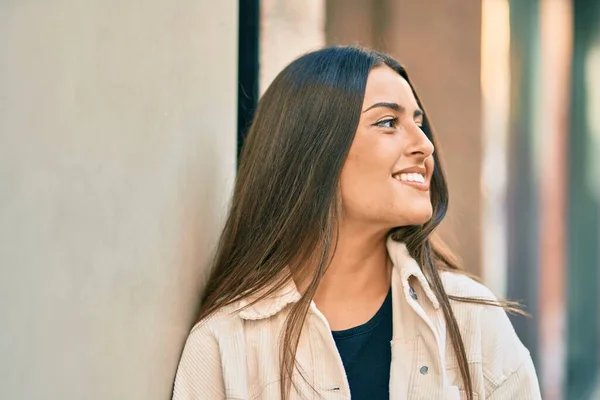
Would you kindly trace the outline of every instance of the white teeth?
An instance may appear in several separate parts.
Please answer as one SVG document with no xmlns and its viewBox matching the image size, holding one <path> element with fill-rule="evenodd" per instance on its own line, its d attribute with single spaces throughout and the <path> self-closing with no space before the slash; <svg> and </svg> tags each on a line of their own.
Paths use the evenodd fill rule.
<svg viewBox="0 0 600 400">
<path fill-rule="evenodd" d="M 425 178 L 422 174 L 418 173 L 401 173 L 403 174 L 395 175 L 394 178 L 401 181 L 425 183 Z"/>
</svg>

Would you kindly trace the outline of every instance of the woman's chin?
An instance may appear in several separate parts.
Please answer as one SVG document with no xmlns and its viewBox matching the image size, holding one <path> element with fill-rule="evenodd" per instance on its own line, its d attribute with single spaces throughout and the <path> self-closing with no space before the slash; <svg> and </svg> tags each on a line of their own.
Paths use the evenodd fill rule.
<svg viewBox="0 0 600 400">
<path fill-rule="evenodd" d="M 396 219 L 396 226 L 419 226 L 424 224 L 431 220 L 433 213 L 431 209 L 426 209 L 422 210 L 415 210 L 409 214 L 405 212 L 401 219 Z"/>
</svg>

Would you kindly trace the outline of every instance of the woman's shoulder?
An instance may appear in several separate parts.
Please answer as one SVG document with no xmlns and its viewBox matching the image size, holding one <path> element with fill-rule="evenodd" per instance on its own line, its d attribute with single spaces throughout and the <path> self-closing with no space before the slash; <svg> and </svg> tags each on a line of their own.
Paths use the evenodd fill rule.
<svg viewBox="0 0 600 400">
<path fill-rule="evenodd" d="M 487 301 L 498 305 L 481 304 L 456 300 L 451 300 L 451 305 L 465 344 L 467 355 L 470 362 L 481 363 L 485 372 L 487 384 L 486 392 L 490 393 L 502 386 L 510 379 L 518 375 L 520 379 L 524 379 L 534 385 L 536 381 L 535 373 L 530 354 L 519 338 L 505 310 L 500 304 L 497 297 L 487 286 L 464 274 L 449 271 L 440 273 L 447 295 Z"/>
<path fill-rule="evenodd" d="M 237 330 L 241 328 L 241 319 L 239 316 L 239 308 L 237 304 L 222 307 L 213 313 L 197 322 L 195 324 L 191 329 L 188 336 L 188 341 L 193 341 L 199 339 L 203 340 L 207 337 L 213 337 L 217 338 L 222 337 L 229 336 Z"/>
<path fill-rule="evenodd" d="M 518 341 L 515 331 L 505 309 L 499 301 L 497 296 L 486 286 L 465 274 L 459 272 L 445 271 L 440 275 L 447 295 L 451 297 L 450 301 L 452 308 L 460 328 L 468 335 L 479 333 L 483 334 L 482 340 L 490 340 L 494 338 L 503 337 Z M 451 298 L 459 297 L 469 300 L 465 301 Z"/>
<path fill-rule="evenodd" d="M 495 301 L 498 299 L 489 288 L 468 275 L 461 272 L 449 271 L 442 271 L 440 274 L 446 293 L 451 296 L 468 297 L 480 298 Z"/>
<path fill-rule="evenodd" d="M 177 370 L 173 394 L 173 400 L 196 398 L 217 399 L 225 398 L 225 389 L 223 371 L 223 356 L 227 355 L 229 364 L 244 367 L 245 361 L 240 353 L 231 350 L 239 348 L 239 332 L 243 331 L 240 319 L 237 315 L 235 307 L 226 306 L 196 323 L 191 329 L 185 342 Z M 242 390 L 234 386 L 227 390 Z"/>
</svg>

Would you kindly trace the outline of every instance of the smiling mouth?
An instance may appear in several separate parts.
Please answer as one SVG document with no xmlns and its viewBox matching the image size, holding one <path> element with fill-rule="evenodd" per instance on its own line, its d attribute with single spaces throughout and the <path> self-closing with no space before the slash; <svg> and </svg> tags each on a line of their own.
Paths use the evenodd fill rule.
<svg viewBox="0 0 600 400">
<path fill-rule="evenodd" d="M 422 191 L 429 191 L 429 185 L 426 181 L 426 179 L 424 175 L 420 173 L 399 173 L 392 176 L 393 178 L 401 183 L 414 187 Z"/>
<path fill-rule="evenodd" d="M 397 174 L 393 175 L 393 178 L 402 182 L 415 182 L 424 184 L 425 182 L 425 176 L 419 173 L 399 173 L 401 174 Z"/>
</svg>

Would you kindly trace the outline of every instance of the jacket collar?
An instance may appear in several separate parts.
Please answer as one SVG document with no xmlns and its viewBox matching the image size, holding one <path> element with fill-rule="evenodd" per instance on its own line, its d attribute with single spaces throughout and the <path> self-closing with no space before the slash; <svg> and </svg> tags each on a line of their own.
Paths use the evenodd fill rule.
<svg viewBox="0 0 600 400">
<path fill-rule="evenodd" d="M 404 243 L 394 241 L 390 236 L 387 240 L 387 247 L 388 253 L 393 264 L 393 273 L 399 274 L 402 284 L 402 289 L 408 297 L 410 288 L 410 278 L 415 277 L 423 291 L 435 309 L 439 309 L 439 303 L 428 282 L 416 261 L 410 255 Z M 240 300 L 237 309 L 242 309 L 239 312 L 240 317 L 246 320 L 258 320 L 267 318 L 276 314 L 289 304 L 297 302 L 301 296 L 292 280 L 290 280 L 286 285 L 271 295 L 252 304 L 260 295 L 260 293 L 245 299 Z M 401 288 L 392 288 L 392 290 L 397 290 Z"/>
<path fill-rule="evenodd" d="M 439 302 L 429 284 L 426 278 L 416 260 L 411 257 L 405 244 L 400 242 L 395 241 L 390 237 L 387 238 L 387 247 L 388 253 L 393 263 L 393 267 L 396 272 L 399 273 L 403 288 L 406 294 L 409 294 L 410 286 L 410 278 L 415 277 L 425 294 L 436 310 L 440 307 Z"/>
</svg>

